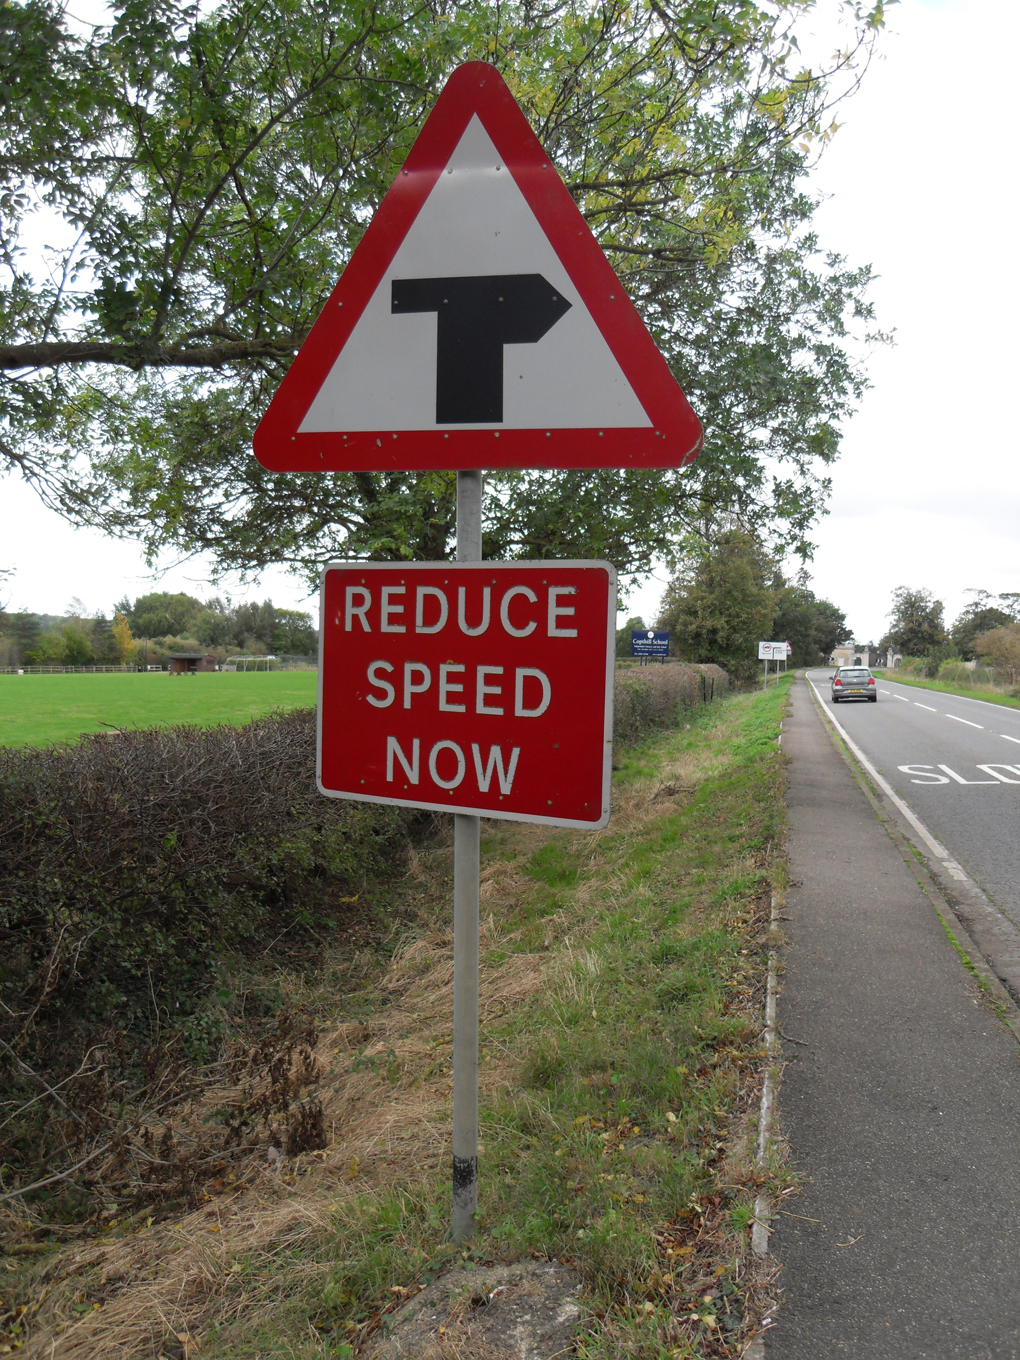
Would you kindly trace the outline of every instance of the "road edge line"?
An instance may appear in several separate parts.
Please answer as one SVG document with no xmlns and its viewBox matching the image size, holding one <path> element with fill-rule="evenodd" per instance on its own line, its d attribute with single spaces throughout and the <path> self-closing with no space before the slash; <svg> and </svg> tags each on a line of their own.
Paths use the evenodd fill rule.
<svg viewBox="0 0 1020 1360">
<path fill-rule="evenodd" d="M 776 1087 L 774 1064 L 777 1046 L 776 1017 L 778 910 L 775 890 L 771 893 L 770 924 L 771 941 L 769 950 L 766 993 L 764 1043 L 766 1051 L 766 1064 L 760 1101 L 755 1160 L 760 1171 L 764 1168 L 770 1138 L 775 1105 Z M 761 1258 L 768 1254 L 771 1212 L 771 1199 L 764 1190 L 756 1196 L 752 1232 L 752 1251 Z"/>
<path fill-rule="evenodd" d="M 764 1171 L 769 1150 L 778 1084 L 776 1066 L 779 1055 L 776 1021 L 776 1004 L 778 987 L 779 907 L 774 888 L 771 895 L 769 931 L 770 937 L 767 972 L 764 1042 L 766 1053 L 764 1077 L 759 1106 L 758 1129 L 755 1151 L 755 1163 L 760 1173 Z M 754 1256 L 763 1261 L 769 1254 L 769 1238 L 771 1233 L 772 1201 L 766 1190 L 762 1189 L 755 1197 L 751 1236 L 751 1249 Z M 765 1331 L 760 1329 L 741 1354 L 744 1360 L 765 1360 Z"/>
</svg>

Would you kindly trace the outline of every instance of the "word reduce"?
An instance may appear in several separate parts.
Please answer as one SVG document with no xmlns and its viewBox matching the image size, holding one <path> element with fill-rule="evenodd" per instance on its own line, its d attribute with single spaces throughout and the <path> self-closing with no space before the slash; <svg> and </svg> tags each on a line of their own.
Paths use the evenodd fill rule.
<svg viewBox="0 0 1020 1360">
<path fill-rule="evenodd" d="M 446 808 L 583 825 L 600 824 L 607 813 L 608 668 L 612 569 L 600 564 L 345 565 L 326 569 L 323 581 L 320 728 L 320 788 L 336 796 Z"/>
</svg>

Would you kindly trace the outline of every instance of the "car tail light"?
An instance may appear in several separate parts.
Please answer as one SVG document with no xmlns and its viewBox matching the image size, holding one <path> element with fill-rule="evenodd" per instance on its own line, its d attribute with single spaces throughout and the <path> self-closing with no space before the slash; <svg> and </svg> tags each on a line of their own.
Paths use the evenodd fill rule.
<svg viewBox="0 0 1020 1360">
<path fill-rule="evenodd" d="M 841 686 L 842 684 L 841 680 L 837 678 L 834 681 L 834 685 L 837 686 Z"/>
<path fill-rule="evenodd" d="M 868 683 L 873 686 L 876 682 L 874 678 L 870 678 Z"/>
</svg>

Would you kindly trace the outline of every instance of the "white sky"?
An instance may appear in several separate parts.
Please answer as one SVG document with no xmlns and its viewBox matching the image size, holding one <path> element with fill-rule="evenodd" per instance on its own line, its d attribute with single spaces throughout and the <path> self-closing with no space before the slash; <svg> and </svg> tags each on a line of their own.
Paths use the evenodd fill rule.
<svg viewBox="0 0 1020 1360">
<path fill-rule="evenodd" d="M 851 264 L 871 263 L 879 276 L 872 291 L 882 329 L 896 329 L 896 344 L 869 359 L 872 388 L 845 433 L 842 456 L 832 472 L 831 514 L 815 530 L 814 590 L 842 607 L 859 640 L 877 639 L 884 630 L 892 589 L 902 584 L 933 589 L 951 621 L 964 605 L 968 587 L 1020 591 L 1020 479 L 1016 476 L 1017 436 L 1009 412 L 1019 354 L 1014 319 L 1020 302 L 1014 236 L 1013 70 L 1020 31 L 1017 0 L 906 0 L 888 11 L 888 27 L 860 93 L 841 110 L 842 127 L 815 173 L 814 186 L 830 196 L 815 215 L 822 246 L 843 253 Z M 9 594 L 12 607 L 58 613 L 77 595 L 91 608 L 109 610 L 116 599 L 154 589 L 177 589 L 201 596 L 215 591 L 201 558 L 171 569 L 155 584 L 136 546 L 67 526 L 14 477 L 3 479 L 0 565 L 18 568 Z M 315 608 L 301 581 L 275 569 L 252 588 L 223 583 L 235 598 L 267 597 L 286 607 Z M 660 578 L 633 593 L 627 612 L 655 616 L 664 583 Z M 819 20 L 831 21 L 835 0 L 819 0 Z"/>
</svg>

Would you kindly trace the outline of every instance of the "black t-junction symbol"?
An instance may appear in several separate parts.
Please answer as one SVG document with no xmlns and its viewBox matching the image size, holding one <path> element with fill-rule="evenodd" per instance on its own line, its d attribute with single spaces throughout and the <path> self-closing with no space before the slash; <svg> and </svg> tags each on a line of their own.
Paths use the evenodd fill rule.
<svg viewBox="0 0 1020 1360">
<path fill-rule="evenodd" d="M 437 312 L 436 424 L 499 423 L 503 421 L 503 345 L 537 343 L 572 306 L 539 274 L 392 280 L 392 313 Z"/>
</svg>

